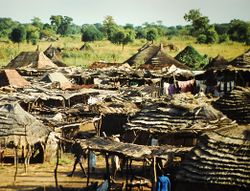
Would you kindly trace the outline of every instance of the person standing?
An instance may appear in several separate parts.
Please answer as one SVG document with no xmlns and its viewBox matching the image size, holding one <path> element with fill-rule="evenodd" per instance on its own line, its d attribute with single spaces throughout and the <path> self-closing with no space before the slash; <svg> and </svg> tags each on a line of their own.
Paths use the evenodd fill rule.
<svg viewBox="0 0 250 191">
<path fill-rule="evenodd" d="M 72 171 L 70 174 L 67 175 L 71 177 L 71 175 L 72 177 L 74 173 L 76 168 L 76 165 L 79 164 L 83 172 L 85 178 L 86 176 L 87 178 L 85 170 L 82 163 L 84 156 L 84 152 L 79 142 L 77 140 L 72 146 L 72 153 L 74 154 L 75 160 Z"/>
<path fill-rule="evenodd" d="M 156 190 L 159 191 L 171 191 L 171 185 L 170 180 L 168 176 L 165 176 L 163 172 L 160 172 L 160 174 L 157 181 L 157 185 Z"/>
</svg>

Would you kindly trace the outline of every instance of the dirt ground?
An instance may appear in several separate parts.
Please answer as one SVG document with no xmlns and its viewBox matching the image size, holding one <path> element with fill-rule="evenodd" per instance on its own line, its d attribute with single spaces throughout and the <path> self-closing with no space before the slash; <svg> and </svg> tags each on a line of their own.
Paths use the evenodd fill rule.
<svg viewBox="0 0 250 191">
<path fill-rule="evenodd" d="M 23 164 L 18 164 L 18 170 L 15 184 L 14 182 L 15 166 L 12 164 L 6 164 L 0 165 L 0 191 L 12 191 L 16 190 L 20 191 L 35 190 L 43 190 L 41 191 L 56 190 L 55 185 L 54 170 L 56 166 L 54 161 L 50 163 L 46 162 L 43 164 L 30 164 L 28 168 L 28 173 L 25 173 Z M 58 182 L 59 186 L 63 186 L 65 188 L 84 188 L 87 184 L 87 178 L 83 177 L 83 174 L 79 165 L 77 165 L 76 170 L 73 177 L 66 176 L 72 171 L 74 160 L 72 155 L 66 155 L 68 156 L 63 156 L 58 167 Z M 98 156 L 97 161 L 97 169 L 91 174 L 90 178 L 90 182 L 98 182 L 99 185 L 103 180 L 103 176 L 105 173 L 105 163 L 104 159 L 100 156 Z M 125 173 L 123 176 L 119 175 L 115 180 L 119 183 L 126 182 Z M 84 166 L 87 167 L 86 163 L 84 163 Z M 145 191 L 150 189 L 144 189 Z"/>
</svg>

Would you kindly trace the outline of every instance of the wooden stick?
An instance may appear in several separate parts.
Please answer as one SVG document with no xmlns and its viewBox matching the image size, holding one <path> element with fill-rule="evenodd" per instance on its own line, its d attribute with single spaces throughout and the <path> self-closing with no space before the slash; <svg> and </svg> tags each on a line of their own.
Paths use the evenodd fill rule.
<svg viewBox="0 0 250 191">
<path fill-rule="evenodd" d="M 105 153 L 106 166 L 106 170 L 108 181 L 108 190 L 110 190 L 110 178 L 109 165 L 109 154 L 107 153 Z"/>
<path fill-rule="evenodd" d="M 18 148 L 16 145 L 15 150 L 15 156 L 14 161 L 16 169 L 15 167 L 14 181 L 14 185 L 15 184 L 18 171 Z"/>
<path fill-rule="evenodd" d="M 60 139 L 58 142 L 56 155 L 57 157 L 56 166 L 54 170 L 54 174 L 56 189 L 59 190 L 60 190 L 58 186 L 57 170 L 58 169 L 59 161 L 59 155 L 60 143 Z"/>
<path fill-rule="evenodd" d="M 88 166 L 87 179 L 87 187 L 89 185 L 90 175 L 90 150 L 89 148 L 87 152 L 88 154 Z"/>
</svg>

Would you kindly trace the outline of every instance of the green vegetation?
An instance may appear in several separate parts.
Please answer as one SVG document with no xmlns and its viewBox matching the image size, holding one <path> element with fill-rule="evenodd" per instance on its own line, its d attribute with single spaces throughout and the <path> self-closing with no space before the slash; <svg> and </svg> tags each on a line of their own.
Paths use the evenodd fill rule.
<svg viewBox="0 0 250 191">
<path fill-rule="evenodd" d="M 191 68 L 196 69 L 200 69 L 204 67 L 204 66 L 208 64 L 209 60 L 206 56 L 203 56 L 198 52 L 191 46 L 187 46 L 183 51 L 178 54 L 175 58 L 179 61 L 183 63 L 185 63 Z"/>
<path fill-rule="evenodd" d="M 43 23 L 40 18 L 34 17 L 30 23 L 23 24 L 15 21 L 9 18 L 0 18 L 0 65 L 5 65 L 13 58 L 22 51 L 34 51 L 39 44 L 40 50 L 45 50 L 51 43 L 55 46 L 61 47 L 62 51 L 63 61 L 71 65 L 80 66 L 85 67 L 94 62 L 102 60 L 109 62 L 122 62 L 135 53 L 144 44 L 149 41 L 166 44 L 172 43 L 178 47 L 181 52 L 187 45 L 191 45 L 199 52 L 203 55 L 208 55 L 208 57 L 214 57 L 219 54 L 230 60 L 249 49 L 250 39 L 250 23 L 240 20 L 235 19 L 228 23 L 209 25 L 209 18 L 201 14 L 199 10 L 191 10 L 183 16 L 186 21 L 191 23 L 191 25 L 181 26 L 164 26 L 160 20 L 152 23 L 145 22 L 140 26 L 135 26 L 129 23 L 123 26 L 117 24 L 112 16 L 106 16 L 102 23 L 88 24 L 84 24 L 81 26 L 74 24 L 73 19 L 67 16 L 57 15 L 50 16 L 50 23 Z M 83 44 L 92 48 L 84 48 L 83 52 L 78 50 Z M 177 52 L 166 52 L 172 56 L 176 56 Z M 20 44 L 20 50 L 15 44 L 16 43 Z"/>
</svg>

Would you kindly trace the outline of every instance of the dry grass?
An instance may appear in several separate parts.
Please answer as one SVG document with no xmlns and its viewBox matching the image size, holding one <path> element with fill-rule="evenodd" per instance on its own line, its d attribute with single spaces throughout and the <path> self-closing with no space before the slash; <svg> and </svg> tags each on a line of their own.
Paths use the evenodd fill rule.
<svg viewBox="0 0 250 191">
<path fill-rule="evenodd" d="M 78 51 L 74 49 L 80 48 L 84 44 L 81 41 L 80 36 L 74 36 L 72 37 L 64 37 L 59 39 L 61 40 L 54 42 L 39 42 L 39 49 L 44 50 L 51 44 L 58 47 L 63 48 L 63 61 L 69 65 L 86 67 L 96 61 L 104 60 L 107 62 L 123 62 L 136 52 L 147 41 L 143 40 L 137 40 L 133 43 L 128 45 L 122 51 L 122 47 L 111 43 L 108 41 L 101 41 L 89 43 L 93 50 L 83 51 Z M 241 43 L 232 42 L 212 45 L 196 44 L 194 39 L 189 37 L 175 37 L 168 41 L 165 37 L 157 42 L 163 42 L 164 44 L 173 43 L 179 48 L 178 52 L 171 52 L 168 50 L 165 51 L 172 56 L 174 56 L 180 51 L 184 49 L 188 45 L 192 45 L 196 49 L 202 54 L 206 54 L 210 57 L 214 57 L 219 54 L 230 60 L 243 53 L 250 48 L 250 46 L 247 46 Z M 32 51 L 36 50 L 37 46 L 25 43 L 20 44 L 20 48 L 18 50 L 18 45 L 12 43 L 0 42 L 0 67 L 10 63 L 8 62 L 22 51 Z"/>
</svg>

